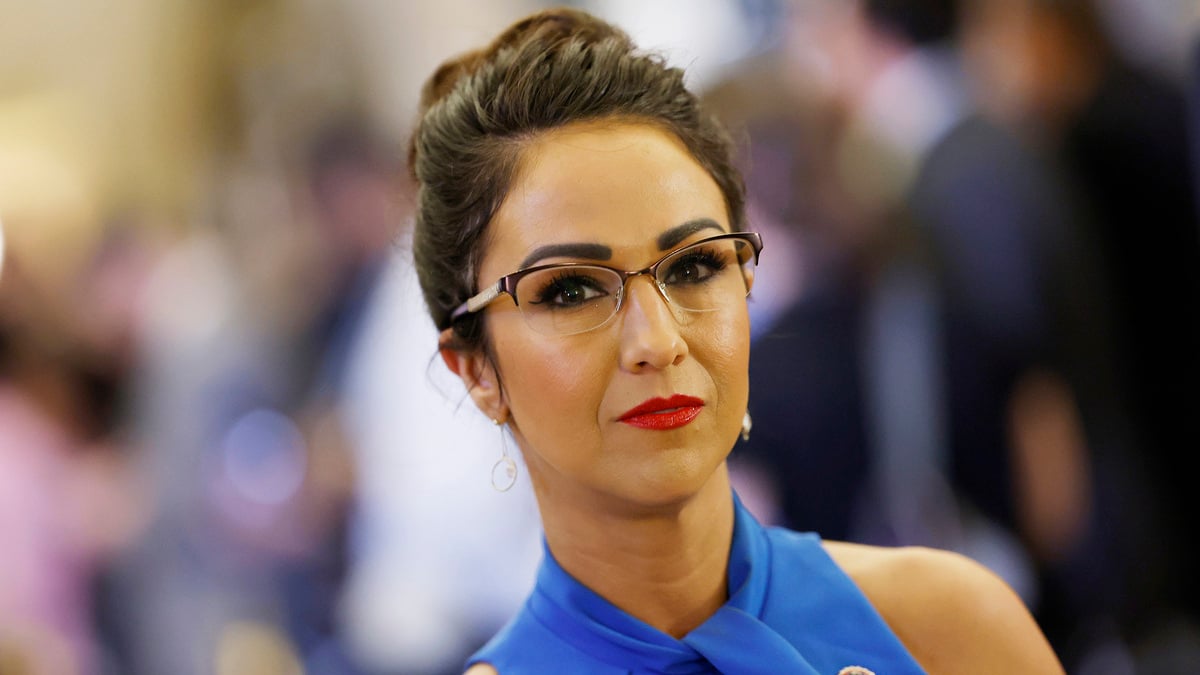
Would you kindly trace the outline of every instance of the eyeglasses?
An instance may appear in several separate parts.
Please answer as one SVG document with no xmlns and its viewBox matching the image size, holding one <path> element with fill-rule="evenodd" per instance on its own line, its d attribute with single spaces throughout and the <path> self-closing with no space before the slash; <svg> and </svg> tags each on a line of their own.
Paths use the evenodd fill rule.
<svg viewBox="0 0 1200 675">
<path fill-rule="evenodd" d="M 636 271 L 624 271 L 605 266 L 582 263 L 563 263 L 532 267 L 505 276 L 454 310 L 451 315 L 452 322 L 467 314 L 480 311 L 504 294 L 511 296 L 530 327 L 545 335 L 573 335 L 602 327 L 614 317 L 622 305 L 627 281 L 635 276 L 650 275 L 656 288 L 669 305 L 691 312 L 711 312 L 731 305 L 747 296 L 753 283 L 754 273 L 762 247 L 761 237 L 756 233 L 742 232 L 714 236 L 672 251 L 647 268 Z"/>
</svg>

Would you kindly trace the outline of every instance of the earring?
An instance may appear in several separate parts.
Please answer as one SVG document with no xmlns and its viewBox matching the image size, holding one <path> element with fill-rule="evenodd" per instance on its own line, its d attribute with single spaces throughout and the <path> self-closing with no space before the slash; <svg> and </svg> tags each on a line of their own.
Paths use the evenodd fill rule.
<svg viewBox="0 0 1200 675">
<path fill-rule="evenodd" d="M 492 418 L 493 423 L 499 428 L 501 439 L 502 457 L 492 466 L 491 477 L 492 487 L 499 492 L 507 492 L 515 483 L 517 475 L 517 466 L 514 460 L 509 456 L 502 421 L 497 418 Z"/>
<path fill-rule="evenodd" d="M 747 411 L 744 415 L 741 430 L 741 439 L 745 442 L 749 440 L 750 434 L 752 427 L 752 419 L 750 413 Z"/>
</svg>

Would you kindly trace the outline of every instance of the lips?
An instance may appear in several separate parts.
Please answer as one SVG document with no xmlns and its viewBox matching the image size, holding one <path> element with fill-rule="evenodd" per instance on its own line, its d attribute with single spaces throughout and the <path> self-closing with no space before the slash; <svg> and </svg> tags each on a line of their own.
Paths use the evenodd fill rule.
<svg viewBox="0 0 1200 675">
<path fill-rule="evenodd" d="M 651 398 L 619 416 L 618 421 L 643 429 L 664 430 L 679 428 L 689 423 L 699 415 L 704 405 L 703 399 L 678 394 L 667 398 Z"/>
</svg>

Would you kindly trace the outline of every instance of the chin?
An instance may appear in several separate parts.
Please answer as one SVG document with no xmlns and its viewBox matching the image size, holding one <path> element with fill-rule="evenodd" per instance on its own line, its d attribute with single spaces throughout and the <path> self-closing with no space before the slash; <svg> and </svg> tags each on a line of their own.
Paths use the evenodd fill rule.
<svg viewBox="0 0 1200 675">
<path fill-rule="evenodd" d="M 667 508 L 681 506 L 689 501 L 711 484 L 725 476 L 725 453 L 698 453 L 694 450 L 681 449 L 656 458 L 652 464 L 641 467 L 637 474 L 632 476 L 626 492 L 629 500 L 649 508 Z"/>
</svg>

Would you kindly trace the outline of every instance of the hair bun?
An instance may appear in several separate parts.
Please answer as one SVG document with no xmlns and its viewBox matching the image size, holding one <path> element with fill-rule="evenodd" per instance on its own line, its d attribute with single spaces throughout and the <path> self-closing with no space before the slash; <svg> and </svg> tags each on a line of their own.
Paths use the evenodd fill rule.
<svg viewBox="0 0 1200 675">
<path fill-rule="evenodd" d="M 420 102 L 420 115 L 448 95 L 462 78 L 468 77 L 505 50 L 518 50 L 533 46 L 548 53 L 567 42 L 586 45 L 616 38 L 632 51 L 633 43 L 629 36 L 621 30 L 582 11 L 565 8 L 556 8 L 542 11 L 529 16 L 510 26 L 486 47 L 471 51 L 443 62 L 422 87 Z"/>
<path fill-rule="evenodd" d="M 632 49 L 633 45 L 628 35 L 614 26 L 582 11 L 565 8 L 555 8 L 536 13 L 514 24 L 496 38 L 486 51 L 489 57 L 508 47 L 518 47 L 533 42 L 542 43 L 548 47 L 569 40 L 586 44 L 593 44 L 616 37 Z"/>
</svg>

